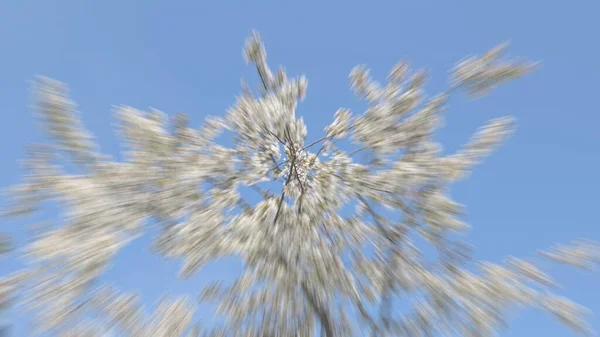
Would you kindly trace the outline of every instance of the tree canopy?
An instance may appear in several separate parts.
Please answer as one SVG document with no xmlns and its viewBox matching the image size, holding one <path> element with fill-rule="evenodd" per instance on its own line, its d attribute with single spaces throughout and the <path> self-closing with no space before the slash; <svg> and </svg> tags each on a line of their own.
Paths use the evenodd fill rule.
<svg viewBox="0 0 600 337">
<path fill-rule="evenodd" d="M 458 152 L 445 156 L 433 136 L 442 125 L 449 98 L 461 92 L 476 98 L 489 93 L 496 87 L 533 71 L 535 63 L 503 57 L 507 44 L 460 61 L 452 71 L 448 91 L 429 96 L 424 91 L 428 72 L 411 68 L 408 62 L 397 63 L 383 84 L 372 79 L 366 66 L 355 67 L 350 74 L 351 90 L 369 106 L 363 113 L 340 108 L 320 139 L 307 141 L 307 125 L 296 114 L 296 106 L 306 96 L 307 78 L 289 78 L 283 68 L 274 71 L 267 65 L 267 54 L 256 32 L 247 40 L 244 56 L 256 68 L 261 86 L 254 90 L 243 84 L 243 92 L 223 117 L 209 117 L 201 127 L 193 128 L 183 113 L 170 117 L 157 110 L 143 111 L 127 106 L 115 106 L 116 127 L 125 149 L 120 161 L 99 152 L 92 134 L 86 130 L 64 83 L 41 77 L 35 82 L 36 108 L 48 137 L 46 143 L 33 145 L 24 165 L 24 181 L 10 190 L 11 202 L 4 215 L 21 216 L 35 212 L 43 201 L 56 201 L 66 215 L 59 225 L 38 225 L 23 253 L 30 267 L 0 281 L 0 304 L 17 297 L 36 314 L 36 329 L 65 336 L 101 336 L 109 331 L 125 336 L 175 337 L 180 336 L 431 336 L 435 335 L 488 336 L 507 325 L 507 314 L 524 305 L 548 311 L 564 324 L 584 334 L 591 331 L 585 320 L 587 310 L 556 294 L 557 284 L 535 264 L 534 258 L 508 258 L 502 265 L 472 260 L 470 247 L 460 236 L 470 227 L 460 219 L 464 209 L 448 195 L 451 183 L 467 177 L 470 170 L 512 134 L 515 121 L 509 117 L 500 117 L 481 127 Z M 214 283 L 201 290 L 199 298 L 167 297 L 150 313 L 137 296 L 97 281 L 117 252 L 151 226 L 161 228 L 153 247 L 160 256 L 182 262 L 180 277 L 195 275 L 207 263 L 230 255 L 242 259 L 245 271 L 233 282 Z M 589 270 L 600 261 L 597 244 L 581 239 L 567 246 L 552 247 L 538 256 Z M 225 318 L 225 324 L 206 328 L 194 319 L 195 306 L 202 301 L 214 301 L 217 313 Z M 231 145 L 220 145 L 216 140 L 222 132 L 232 136 Z M 407 303 L 408 310 L 396 311 L 397 302 Z"/>
</svg>

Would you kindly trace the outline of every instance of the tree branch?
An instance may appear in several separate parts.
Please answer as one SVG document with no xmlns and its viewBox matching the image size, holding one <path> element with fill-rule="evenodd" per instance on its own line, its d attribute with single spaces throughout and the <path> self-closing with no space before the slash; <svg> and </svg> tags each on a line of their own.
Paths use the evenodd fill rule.
<svg viewBox="0 0 600 337">
<path fill-rule="evenodd" d="M 278 206 L 275 217 L 273 223 L 273 225 L 275 225 L 278 219 L 281 209 L 285 196 L 285 188 L 289 183 L 291 179 L 292 175 L 292 169 L 293 169 L 296 157 L 292 157 L 292 161 L 290 164 L 290 168 L 288 173 L 288 177 L 284 186 L 284 190 L 283 190 L 279 200 Z"/>
<path fill-rule="evenodd" d="M 325 309 L 319 304 L 317 299 L 311 291 L 303 280 L 299 281 L 301 289 L 311 308 L 317 316 L 318 316 L 325 334 L 325 337 L 335 337 L 335 330 L 333 326 L 332 321 L 329 316 Z M 287 269 L 291 272 L 294 272 L 289 265 L 287 261 L 281 253 L 279 256 L 279 260 L 284 266 Z"/>
</svg>

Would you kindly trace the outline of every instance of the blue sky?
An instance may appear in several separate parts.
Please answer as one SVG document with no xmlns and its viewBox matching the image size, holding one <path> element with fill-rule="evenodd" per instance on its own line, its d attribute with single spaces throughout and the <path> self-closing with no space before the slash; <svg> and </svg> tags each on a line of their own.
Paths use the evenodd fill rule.
<svg viewBox="0 0 600 337">
<path fill-rule="evenodd" d="M 111 105 L 124 104 L 143 109 L 151 106 L 170 114 L 185 111 L 198 126 L 207 114 L 223 114 L 240 90 L 239 77 L 251 78 L 255 73 L 242 60 L 242 44 L 252 29 L 257 29 L 265 41 L 271 66 L 284 65 L 291 76 L 302 73 L 309 77 L 308 97 L 298 110 L 309 126 L 309 139 L 316 139 L 339 107 L 362 108 L 348 89 L 348 73 L 355 64 L 367 64 L 382 81 L 390 67 L 403 58 L 431 70 L 430 93 L 444 90 L 449 67 L 468 53 L 480 53 L 501 42 L 511 40 L 510 54 L 544 62 L 542 69 L 528 77 L 506 85 L 485 98 L 469 102 L 462 95 L 452 101 L 440 139 L 450 151 L 466 141 L 471 133 L 487 120 L 509 114 L 518 118 L 517 134 L 464 181 L 453 187 L 453 196 L 468 207 L 466 219 L 473 227 L 468 241 L 477 247 L 476 258 L 498 262 L 508 254 L 526 257 L 557 242 L 568 242 L 581 236 L 600 241 L 597 215 L 600 162 L 597 97 L 600 53 L 597 41 L 599 3 L 595 1 L 422 1 L 358 2 L 354 1 L 250 2 L 225 1 L 211 6 L 199 1 L 1 1 L 0 5 L 0 155 L 0 188 L 19 182 L 18 160 L 23 158 L 26 144 L 43 139 L 28 103 L 30 82 L 37 73 L 68 83 L 88 128 L 96 135 L 104 153 L 118 154 L 118 141 L 112 129 Z M 197 294 L 202 284 L 210 280 L 231 278 L 240 268 L 231 262 L 212 265 L 188 282 L 175 279 L 179 264 L 164 262 L 148 253 L 148 237 L 132 244 L 121 253 L 106 277 L 127 290 L 139 289 L 149 304 L 165 292 Z M 556 266 L 549 270 L 564 287 L 562 293 L 600 314 L 600 273 L 587 274 Z M 512 319 L 512 328 L 501 336 L 570 336 L 574 334 L 542 312 L 526 311 Z M 13 336 L 29 335 L 28 317 L 11 313 L 5 318 L 13 324 Z M 18 262 L 11 258 L 0 260 L 0 276 L 18 267 Z M 26 222 L 2 223 L 2 231 L 19 234 Z M 205 307 L 199 314 L 208 322 L 211 314 Z M 600 318 L 590 321 L 596 330 L 600 330 Z"/>
</svg>

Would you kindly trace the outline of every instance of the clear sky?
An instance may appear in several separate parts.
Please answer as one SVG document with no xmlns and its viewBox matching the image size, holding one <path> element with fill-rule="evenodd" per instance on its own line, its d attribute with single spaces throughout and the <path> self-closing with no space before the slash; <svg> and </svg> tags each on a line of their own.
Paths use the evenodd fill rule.
<svg viewBox="0 0 600 337">
<path fill-rule="evenodd" d="M 568 242 L 581 236 L 600 241 L 597 212 L 600 163 L 598 97 L 600 70 L 600 47 L 598 43 L 600 1 L 353 1 L 249 2 L 222 1 L 211 7 L 200 1 L 50 1 L 0 0 L 0 188 L 19 182 L 19 161 L 27 144 L 43 137 L 28 103 L 30 82 L 37 73 L 68 83 L 88 128 L 95 133 L 104 152 L 118 154 L 118 141 L 112 128 L 111 105 L 123 104 L 142 109 L 152 106 L 169 114 L 185 111 L 197 127 L 207 114 L 223 114 L 240 91 L 239 78 L 254 76 L 253 69 L 243 63 L 242 44 L 252 29 L 257 29 L 264 38 L 271 66 L 284 65 L 291 76 L 302 73 L 309 79 L 307 99 L 298 109 L 308 125 L 310 139 L 317 139 L 338 107 L 361 108 L 348 89 L 348 73 L 355 64 L 367 64 L 378 79 L 384 80 L 389 68 L 404 58 L 431 71 L 430 94 L 444 90 L 450 66 L 467 54 L 483 52 L 501 42 L 511 40 L 510 54 L 544 62 L 541 71 L 506 85 L 485 98 L 470 102 L 460 95 L 446 112 L 447 124 L 438 137 L 451 151 L 487 120 L 509 114 L 518 118 L 518 133 L 465 181 L 454 186 L 453 196 L 468 207 L 466 219 L 473 227 L 468 241 L 477 247 L 476 258 L 498 262 L 509 254 L 525 258 L 557 242 Z M 175 279 L 179 264 L 165 262 L 148 253 L 148 236 L 133 243 L 120 254 L 106 277 L 125 290 L 140 289 L 146 303 L 152 304 L 163 292 L 197 294 L 205 281 L 231 278 L 240 267 L 229 262 L 210 266 L 188 282 Z M 551 272 L 564 287 L 561 293 L 600 314 L 600 272 L 591 275 L 552 265 Z M 512 319 L 512 328 L 501 336 L 569 336 L 574 335 L 546 314 L 528 309 Z M 12 336 L 29 336 L 28 317 L 11 314 L 4 318 L 13 323 Z M 0 260 L 0 276 L 16 269 L 20 264 L 11 257 Z M 1 231 L 19 234 L 26 222 L 2 223 Z M 208 307 L 199 312 L 206 322 L 212 318 Z M 596 330 L 600 330 L 600 317 L 590 321 Z"/>
</svg>

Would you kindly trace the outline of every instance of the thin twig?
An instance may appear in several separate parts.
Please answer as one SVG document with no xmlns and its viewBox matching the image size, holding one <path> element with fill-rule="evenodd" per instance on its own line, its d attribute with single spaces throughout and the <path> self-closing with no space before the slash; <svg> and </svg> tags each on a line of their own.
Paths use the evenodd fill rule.
<svg viewBox="0 0 600 337">
<path fill-rule="evenodd" d="M 296 157 L 294 156 L 291 163 L 289 172 L 288 173 L 288 177 L 284 186 L 284 189 L 281 194 L 276 213 L 273 223 L 273 225 L 275 225 L 278 219 L 282 206 L 285 196 L 285 186 L 287 186 L 292 176 L 292 169 L 293 169 Z"/>
</svg>

